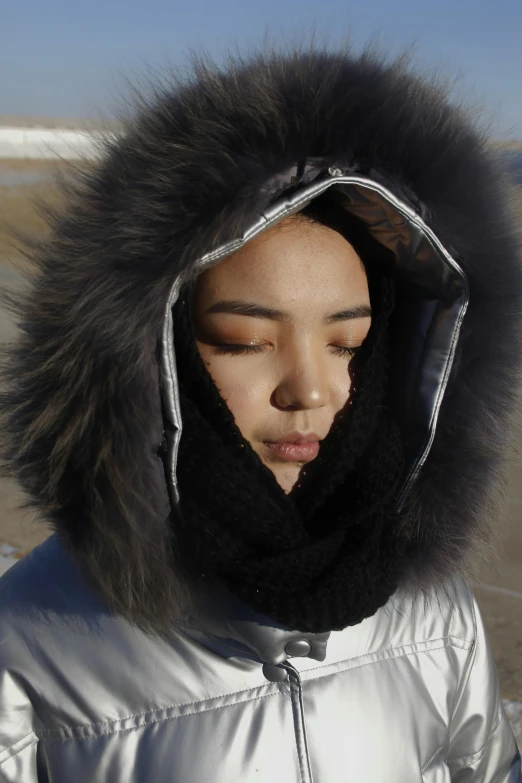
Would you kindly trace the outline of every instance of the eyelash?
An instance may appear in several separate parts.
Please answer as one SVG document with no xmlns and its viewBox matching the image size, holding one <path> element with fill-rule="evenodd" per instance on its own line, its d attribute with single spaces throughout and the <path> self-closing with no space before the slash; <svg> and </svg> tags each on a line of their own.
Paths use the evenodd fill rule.
<svg viewBox="0 0 522 783">
<path fill-rule="evenodd" d="M 224 354 L 228 355 L 243 354 L 251 354 L 263 352 L 263 346 L 255 345 L 227 344 L 222 344 L 216 347 L 214 353 L 222 355 Z"/>
<path fill-rule="evenodd" d="M 341 356 L 346 356 L 353 357 L 359 348 L 359 347 L 332 346 L 334 349 L 334 353 L 335 353 Z"/>
<path fill-rule="evenodd" d="M 263 352 L 263 346 L 255 345 L 227 344 L 221 344 L 215 348 L 214 353 L 220 355 L 254 354 Z M 346 356 L 353 357 L 359 348 L 359 347 L 332 346 L 334 353 L 340 356 Z"/>
</svg>

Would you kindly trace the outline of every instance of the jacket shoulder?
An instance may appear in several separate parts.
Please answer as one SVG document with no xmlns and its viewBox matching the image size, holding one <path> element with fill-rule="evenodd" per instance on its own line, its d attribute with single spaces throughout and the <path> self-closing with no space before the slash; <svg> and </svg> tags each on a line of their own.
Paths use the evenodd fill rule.
<svg viewBox="0 0 522 783">
<path fill-rule="evenodd" d="M 71 557 L 57 536 L 53 535 L 24 558 L 11 567 L 0 579 L 0 623 L 6 620 L 19 630 L 36 622 L 40 622 L 50 613 L 55 616 L 72 611 L 76 613 L 103 609 L 102 603 L 83 575 L 80 568 Z"/>
<path fill-rule="evenodd" d="M 458 646 L 460 641 L 466 648 L 471 648 L 477 636 L 477 605 L 470 587 L 460 576 L 454 576 L 442 586 L 433 586 L 424 592 L 399 589 L 389 600 L 382 610 L 387 616 L 389 620 L 388 634 L 391 639 L 395 636 L 404 637 L 403 642 L 425 639 L 439 639 Z"/>
<path fill-rule="evenodd" d="M 38 737 L 43 727 L 41 712 L 38 705 L 40 673 L 46 666 L 47 655 L 42 655 L 43 648 L 40 643 L 42 626 L 49 623 L 50 614 L 65 610 L 65 604 L 73 599 L 71 591 L 60 585 L 60 580 L 66 577 L 71 567 L 56 538 L 52 537 L 12 567 L 0 578 L 0 705 L 0 778 L 10 780 L 21 779 L 33 781 Z"/>
</svg>

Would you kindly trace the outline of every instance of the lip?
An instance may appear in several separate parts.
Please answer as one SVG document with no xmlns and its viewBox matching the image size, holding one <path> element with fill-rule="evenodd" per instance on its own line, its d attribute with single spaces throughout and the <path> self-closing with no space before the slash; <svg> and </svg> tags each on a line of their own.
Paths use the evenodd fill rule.
<svg viewBox="0 0 522 783">
<path fill-rule="evenodd" d="M 316 433 L 300 433 L 294 432 L 286 435 L 275 441 L 266 441 L 265 445 L 282 459 L 286 461 L 297 462 L 309 462 L 313 460 L 318 456 L 321 438 Z"/>
<path fill-rule="evenodd" d="M 307 444 L 316 442 L 320 442 L 323 438 L 313 432 L 305 433 L 301 433 L 296 431 L 287 434 L 274 441 L 268 441 L 268 443 L 272 443 L 303 444 Z"/>
</svg>

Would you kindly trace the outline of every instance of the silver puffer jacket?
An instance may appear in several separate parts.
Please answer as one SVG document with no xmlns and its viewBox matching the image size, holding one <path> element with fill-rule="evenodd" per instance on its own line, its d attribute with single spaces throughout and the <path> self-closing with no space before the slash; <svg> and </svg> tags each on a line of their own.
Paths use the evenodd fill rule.
<svg viewBox="0 0 522 783">
<path fill-rule="evenodd" d="M 9 783 L 248 783 L 520 783 L 520 755 L 501 704 L 497 674 L 478 608 L 469 589 L 460 579 L 444 600 L 408 602 L 394 597 L 379 612 L 355 627 L 318 635 L 287 631 L 250 611 L 225 591 L 201 597 L 199 614 L 177 625 L 170 641 L 159 641 L 105 611 L 56 537 L 52 537 L 0 580 L 0 602 L 10 604 L 0 615 L 2 675 L 0 697 L 0 780 Z"/>
<path fill-rule="evenodd" d="M 49 241 L 33 251 L 28 286 L 5 301 L 17 311 L 22 334 L 9 351 L 0 385 L 0 454 L 4 471 L 17 479 L 56 533 L 0 580 L 0 782 L 9 783 L 513 783 L 521 782 L 520 756 L 500 702 L 498 678 L 477 607 L 469 590 L 472 555 L 486 555 L 500 516 L 495 501 L 517 399 L 522 348 L 522 276 L 519 245 L 507 205 L 508 182 L 483 134 L 449 103 L 440 87 L 423 82 L 403 64 L 347 53 L 299 52 L 232 63 L 225 72 L 199 63 L 192 79 L 169 90 L 158 89 L 71 192 L 68 212 L 53 223 Z M 384 247 L 398 296 L 390 323 L 390 405 L 402 434 L 406 466 L 397 504 L 404 556 L 397 563 L 399 589 L 376 613 L 353 627 L 315 635 L 284 628 L 240 603 L 223 579 L 189 585 L 175 543 L 184 487 L 178 484 L 178 457 L 183 428 L 176 367 L 173 309 L 183 284 L 317 197 L 346 210 Z"/>
</svg>

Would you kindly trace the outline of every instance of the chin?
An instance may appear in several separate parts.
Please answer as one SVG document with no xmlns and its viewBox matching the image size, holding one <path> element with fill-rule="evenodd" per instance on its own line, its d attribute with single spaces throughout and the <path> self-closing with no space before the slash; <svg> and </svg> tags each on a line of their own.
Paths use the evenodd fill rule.
<svg viewBox="0 0 522 783">
<path fill-rule="evenodd" d="M 305 464 L 296 465 L 295 470 L 294 470 L 283 473 L 280 471 L 270 468 L 275 477 L 277 482 L 287 495 L 293 490 L 299 479 L 301 471 Z"/>
</svg>

